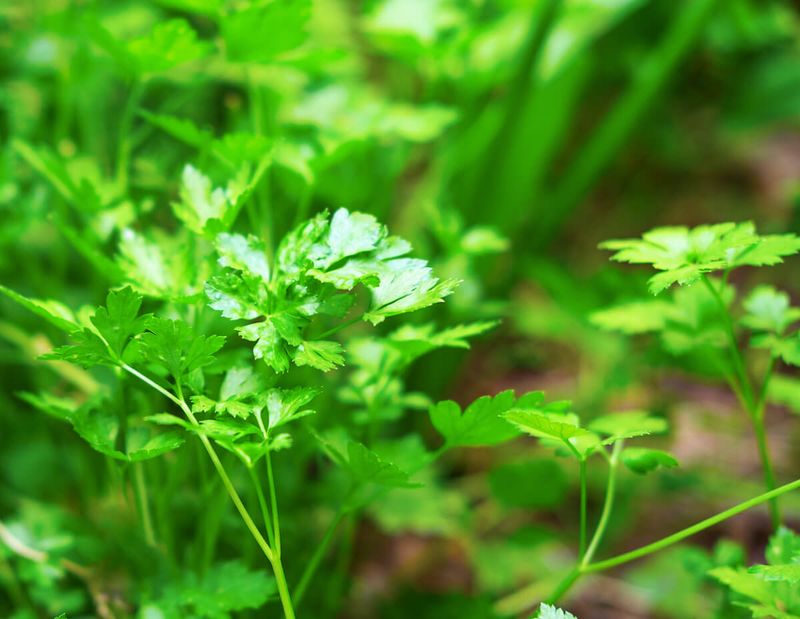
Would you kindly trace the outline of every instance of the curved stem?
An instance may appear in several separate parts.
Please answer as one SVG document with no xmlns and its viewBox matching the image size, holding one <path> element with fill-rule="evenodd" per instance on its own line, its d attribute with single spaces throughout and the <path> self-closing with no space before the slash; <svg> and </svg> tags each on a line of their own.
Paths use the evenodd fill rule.
<svg viewBox="0 0 800 619">
<path fill-rule="evenodd" d="M 616 487 L 616 479 L 619 461 L 619 457 L 623 446 L 623 441 L 619 441 L 614 446 L 609 462 L 609 473 L 608 480 L 604 502 L 599 522 L 588 548 L 581 559 L 580 565 L 585 566 L 590 562 L 596 551 L 605 533 L 613 509 Z"/>
<path fill-rule="evenodd" d="M 754 507 L 760 505 L 789 492 L 800 489 L 800 479 L 792 482 L 748 500 L 664 538 L 640 548 L 594 563 L 587 562 L 578 566 L 563 579 L 548 599 L 548 603 L 555 604 L 571 588 L 581 575 L 602 571 L 642 558 L 668 547 Z"/>
<path fill-rule="evenodd" d="M 750 499 L 669 536 L 640 548 L 605 560 L 589 564 L 583 568 L 582 572 L 587 573 L 605 570 L 643 557 L 672 545 L 741 513 L 794 490 L 800 489 L 800 479 L 789 483 Z"/>
</svg>

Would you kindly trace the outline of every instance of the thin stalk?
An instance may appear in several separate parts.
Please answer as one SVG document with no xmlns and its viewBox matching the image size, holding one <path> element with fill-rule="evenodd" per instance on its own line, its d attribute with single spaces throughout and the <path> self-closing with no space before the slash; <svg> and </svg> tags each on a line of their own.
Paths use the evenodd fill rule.
<svg viewBox="0 0 800 619">
<path fill-rule="evenodd" d="M 270 511 L 260 482 L 253 467 L 248 467 L 248 471 L 257 494 L 258 501 L 262 515 L 262 517 L 270 545 L 274 548 L 275 546 L 275 542 Z"/>
<path fill-rule="evenodd" d="M 551 594 L 547 601 L 552 604 L 557 602 L 562 596 L 568 592 L 581 576 L 585 568 L 589 564 L 605 533 L 612 512 L 616 488 L 616 479 L 620 453 L 624 442 L 620 441 L 614 445 L 609 461 L 609 472 L 604 502 L 600 518 L 587 550 L 580 553 L 580 559 L 577 565 L 564 577 Z"/>
<path fill-rule="evenodd" d="M 273 520 L 273 530 L 275 542 L 274 546 L 276 555 L 280 561 L 281 555 L 281 540 L 279 516 L 276 489 L 271 461 L 271 457 L 269 449 L 265 456 L 271 509 Z"/>
<path fill-rule="evenodd" d="M 662 539 L 635 550 L 584 566 L 581 572 L 588 573 L 609 569 L 641 558 L 668 547 L 713 526 L 752 508 L 772 500 L 789 492 L 800 489 L 800 479 L 799 479 L 748 500 Z"/>
<path fill-rule="evenodd" d="M 600 518 L 591 541 L 586 551 L 581 558 L 580 566 L 585 566 L 591 561 L 605 533 L 613 510 L 616 488 L 616 480 L 619 462 L 619 458 L 623 445 L 623 441 L 619 441 L 614 446 L 609 461 L 609 474 L 604 502 Z"/>
<path fill-rule="evenodd" d="M 720 292 L 713 285 L 707 276 L 703 275 L 702 280 L 717 304 L 724 323 L 729 346 L 729 351 L 733 362 L 734 368 L 745 403 L 747 409 L 746 412 L 751 415 L 754 408 L 753 392 L 738 345 L 732 319 Z"/>
<path fill-rule="evenodd" d="M 157 545 L 155 537 L 154 529 L 150 507 L 146 481 L 144 474 L 142 462 L 132 462 L 134 489 L 139 507 L 145 539 L 149 546 L 154 547 Z"/>
<path fill-rule="evenodd" d="M 271 563 L 275 576 L 279 594 L 284 613 L 286 619 L 295 619 L 294 611 L 280 558 L 272 549 L 259 530 L 241 499 L 210 441 L 206 435 L 198 433 L 198 437 L 203 445 L 229 496 L 251 534 L 267 559 Z M 131 366 L 123 363 L 122 368 L 160 393 L 176 404 L 194 427 L 199 429 L 200 425 L 193 413 L 180 394 L 180 384 L 177 385 L 178 393 L 177 397 Z"/>
<path fill-rule="evenodd" d="M 711 282 L 705 274 L 702 278 L 704 284 L 716 302 L 725 325 L 729 346 L 730 354 L 733 361 L 736 378 L 729 381 L 752 425 L 756 440 L 765 486 L 768 491 L 775 489 L 777 484 L 767 438 L 764 417 L 766 398 L 775 363 L 775 357 L 771 357 L 756 400 L 751 382 L 746 371 L 737 340 L 732 319 L 720 292 Z M 773 498 L 769 505 L 769 510 L 772 526 L 776 530 L 780 527 L 781 521 L 780 507 L 777 500 Z"/>
<path fill-rule="evenodd" d="M 280 599 L 284 610 L 285 619 L 295 619 L 295 615 L 287 583 L 280 558 L 278 557 L 272 564 L 278 590 Z"/>
<path fill-rule="evenodd" d="M 347 513 L 341 506 L 336 515 L 328 526 L 323 537 L 310 560 L 307 564 L 301 577 L 294 589 L 294 604 L 299 605 L 321 562 L 327 552 L 329 546 L 333 539 L 336 530 Z"/>
<path fill-rule="evenodd" d="M 580 492 L 580 524 L 579 547 L 579 555 L 582 559 L 586 553 L 587 531 L 587 463 L 585 458 L 581 458 L 579 462 Z"/>
<path fill-rule="evenodd" d="M 606 570 L 644 557 L 666 548 L 739 514 L 761 504 L 766 503 L 782 495 L 800 488 L 800 479 L 792 482 L 748 500 L 673 534 L 638 549 L 596 562 L 583 562 L 565 577 L 550 596 L 548 602 L 553 604 L 558 602 L 561 597 L 567 593 L 578 579 L 582 575 Z"/>
</svg>

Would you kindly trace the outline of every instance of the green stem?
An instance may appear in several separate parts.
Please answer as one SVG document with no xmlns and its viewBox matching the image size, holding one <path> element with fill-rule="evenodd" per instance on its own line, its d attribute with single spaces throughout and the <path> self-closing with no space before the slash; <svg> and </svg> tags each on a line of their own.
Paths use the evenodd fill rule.
<svg viewBox="0 0 800 619">
<path fill-rule="evenodd" d="M 157 546 L 156 542 L 146 483 L 142 462 L 132 462 L 134 488 L 141 516 L 145 539 L 148 545 L 152 547 Z"/>
<path fill-rule="evenodd" d="M 275 542 L 270 511 L 260 482 L 253 467 L 247 467 L 248 471 L 257 494 L 257 497 L 268 539 L 271 547 L 276 547 Z"/>
<path fill-rule="evenodd" d="M 198 433 L 198 437 L 203 445 L 227 492 L 248 529 L 265 556 L 271 564 L 274 572 L 281 602 L 286 619 L 295 619 L 295 616 L 280 558 L 273 550 L 258 529 L 236 490 L 209 439 L 205 434 Z M 176 385 L 180 396 L 177 397 L 134 368 L 123 363 L 122 368 L 166 397 L 177 405 L 195 428 L 199 429 L 200 425 L 193 413 L 180 394 L 180 385 Z"/>
<path fill-rule="evenodd" d="M 336 515 L 328 526 L 322 539 L 318 545 L 312 557 L 306 566 L 303 573 L 294 590 L 294 600 L 295 604 L 299 605 L 321 562 L 326 554 L 337 528 L 347 513 L 341 506 Z"/>
<path fill-rule="evenodd" d="M 777 485 L 774 469 L 771 459 L 765 425 L 762 419 L 753 419 L 753 424 L 758 450 L 763 472 L 765 486 L 769 490 L 774 490 Z M 772 527 L 776 532 L 780 527 L 782 521 L 780 507 L 776 497 L 769 501 L 769 510 Z"/>
<path fill-rule="evenodd" d="M 596 572 L 612 568 L 622 564 L 627 563 L 646 556 L 670 546 L 739 514 L 789 492 L 800 489 L 800 479 L 789 483 L 750 499 L 667 537 L 638 549 L 601 561 L 587 565 L 581 571 L 585 573 Z"/>
<path fill-rule="evenodd" d="M 792 482 L 748 500 L 673 534 L 640 548 L 600 561 L 592 563 L 588 561 L 583 562 L 565 577 L 548 599 L 548 603 L 554 604 L 558 602 L 561 597 L 567 593 L 581 575 L 607 570 L 644 557 L 666 548 L 754 507 L 770 501 L 789 492 L 800 489 L 800 479 Z"/>
<path fill-rule="evenodd" d="M 732 320 L 726 304 L 719 290 L 715 288 L 707 276 L 703 275 L 702 280 L 717 304 L 724 324 L 728 340 L 729 350 L 746 408 L 746 412 L 752 416 L 755 405 L 753 398 L 753 392 L 749 378 L 747 374 L 739 348 Z"/>
<path fill-rule="evenodd" d="M 285 619 L 295 619 L 295 615 L 292 602 L 280 557 L 278 557 L 272 563 L 275 577 L 280 599 L 284 610 Z"/>
<path fill-rule="evenodd" d="M 581 458 L 579 462 L 580 492 L 580 525 L 579 548 L 579 556 L 583 558 L 586 550 L 587 534 L 587 463 L 585 458 Z"/>
<path fill-rule="evenodd" d="M 609 461 L 609 474 L 604 502 L 600 518 L 591 541 L 586 551 L 581 558 L 580 566 L 585 566 L 591 561 L 606 531 L 613 508 L 616 489 L 616 480 L 620 455 L 623 445 L 623 441 L 618 441 L 614 446 Z"/>
<path fill-rule="evenodd" d="M 580 559 L 578 563 L 560 582 L 548 598 L 547 603 L 555 604 L 562 596 L 568 592 L 581 576 L 585 568 L 589 564 L 605 534 L 612 511 L 616 489 L 616 479 L 620 453 L 624 442 L 620 441 L 614 445 L 612 452 L 609 458 L 609 473 L 602 512 L 588 549 L 579 553 Z M 584 474 L 582 471 L 582 479 Z"/>
<path fill-rule="evenodd" d="M 271 462 L 271 456 L 268 450 L 265 456 L 271 509 L 273 518 L 273 528 L 275 543 L 274 547 L 277 556 L 280 560 L 281 554 L 281 540 L 279 516 L 275 482 Z"/>
<path fill-rule="evenodd" d="M 775 489 L 777 484 L 769 448 L 764 420 L 767 394 L 776 359 L 771 357 L 756 400 L 751 382 L 746 371 L 735 333 L 733 321 L 720 292 L 705 275 L 701 279 L 716 302 L 725 325 L 731 357 L 733 361 L 736 378 L 729 381 L 752 424 L 756 440 L 765 486 L 768 491 Z M 778 501 L 774 499 L 769 502 L 770 519 L 775 530 L 779 529 L 781 522 L 781 513 Z"/>
</svg>

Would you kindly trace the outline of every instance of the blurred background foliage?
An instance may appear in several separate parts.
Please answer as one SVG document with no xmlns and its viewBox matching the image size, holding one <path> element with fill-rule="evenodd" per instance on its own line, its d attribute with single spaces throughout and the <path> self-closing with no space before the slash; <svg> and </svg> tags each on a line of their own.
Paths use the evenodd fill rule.
<svg viewBox="0 0 800 619">
<path fill-rule="evenodd" d="M 352 415 L 361 405 L 380 408 L 399 436 L 412 429 L 432 437 L 424 410 L 431 399 L 450 397 L 462 403 L 509 387 L 571 397 L 589 416 L 622 407 L 642 407 L 671 416 L 675 430 L 668 439 L 683 468 L 623 482 L 621 524 L 611 532 L 608 548 L 630 548 L 755 493 L 759 477 L 756 457 L 734 405 L 698 355 L 677 359 L 652 343 L 597 330 L 587 317 L 600 307 L 645 296 L 645 273 L 610 267 L 595 245 L 608 237 L 636 236 L 652 226 L 753 219 L 763 232 L 800 231 L 800 12 L 790 0 L 157 0 L 6 0 L 0 7 L 0 281 L 31 296 L 58 299 L 74 307 L 103 300 L 109 284 L 129 275 L 131 261 L 152 261 L 153 286 L 167 286 L 170 269 L 184 268 L 174 255 L 161 255 L 144 223 L 158 223 L 178 245 L 184 237 L 169 213 L 188 161 L 221 185 L 253 191 L 241 217 L 272 243 L 309 214 L 337 206 L 374 213 L 433 262 L 438 274 L 465 282 L 450 300 L 425 317 L 440 323 L 502 318 L 502 325 L 468 352 L 438 352 L 359 403 L 359 377 L 370 376 L 370 354 L 354 344 L 349 369 L 326 378 L 325 415 Z M 312 616 L 480 618 L 521 611 L 548 588 L 541 575 L 568 562 L 564 541 L 574 529 L 575 472 L 519 441 L 507 449 L 467 451 L 446 461 L 422 490 L 393 490 L 341 535 L 343 580 L 321 583 L 310 602 Z M 20 619 L 67 611 L 71 616 L 127 616 L 136 609 L 126 592 L 152 569 L 152 557 L 130 538 L 137 525 L 115 483 L 121 473 L 83 445 L 65 425 L 31 410 L 16 393 L 86 378 L 82 373 L 34 362 L 53 334 L 4 300 L 0 322 L 0 518 L 53 557 L 74 556 L 108 565 L 102 581 L 86 583 L 59 562 L 19 561 L 0 545 L 0 614 Z M 753 558 L 770 529 L 762 513 L 740 517 L 687 547 L 628 568 L 628 584 L 601 578 L 579 590 L 575 611 L 580 617 L 738 617 L 704 575 L 710 567 Z M 286 526 L 287 544 L 308 545 L 309 530 L 320 531 L 336 500 L 336 481 L 325 479 L 313 495 L 301 492 L 307 468 L 280 466 L 286 512 L 300 515 Z M 797 470 L 800 459 L 792 396 L 770 427 L 781 476 Z M 208 550 L 192 546 L 192 513 L 205 499 L 193 494 L 184 472 L 173 480 L 178 506 L 165 507 L 184 527 L 188 563 Z M 767 274 L 794 296 L 800 292 L 789 265 Z M 535 584 L 497 606 L 493 600 L 532 580 Z M 226 527 L 225 506 L 202 526 Z M 238 547 L 232 525 L 219 554 Z M 592 485 L 592 502 L 600 500 L 602 478 Z M 311 455 L 286 456 L 307 464 Z M 407 441 L 391 449 L 417 449 Z"/>
</svg>

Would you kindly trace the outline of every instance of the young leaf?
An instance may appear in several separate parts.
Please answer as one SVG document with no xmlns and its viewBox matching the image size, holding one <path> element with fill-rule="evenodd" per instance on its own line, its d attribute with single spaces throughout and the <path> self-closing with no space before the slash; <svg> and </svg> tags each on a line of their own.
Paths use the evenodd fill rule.
<svg viewBox="0 0 800 619">
<path fill-rule="evenodd" d="M 343 348 L 338 342 L 318 340 L 316 341 L 303 341 L 294 352 L 293 357 L 294 363 L 298 366 L 302 366 L 307 365 L 326 372 L 344 364 Z"/>
<path fill-rule="evenodd" d="M 759 286 L 752 291 L 745 300 L 743 306 L 747 313 L 742 319 L 742 324 L 755 331 L 764 331 L 782 334 L 788 326 L 800 318 L 800 308 L 792 308 L 787 294 L 769 286 Z"/>
<path fill-rule="evenodd" d="M 46 320 L 63 331 L 70 333 L 80 329 L 76 319 L 71 310 L 59 302 L 54 300 L 42 300 L 25 297 L 14 291 L 4 286 L 0 285 L 0 292 L 18 304 Z"/>
<path fill-rule="evenodd" d="M 71 332 L 72 344 L 61 346 L 41 358 L 64 360 L 87 367 L 98 365 L 107 365 L 111 366 L 119 364 L 132 337 L 142 332 L 149 315 L 138 316 L 143 298 L 128 287 L 116 291 L 112 290 L 107 294 L 106 307 L 99 307 L 91 319 L 94 329 L 85 328 Z"/>
<path fill-rule="evenodd" d="M 212 232 L 225 230 L 232 224 L 236 213 L 237 192 L 230 185 L 226 188 L 212 186 L 211 180 L 191 165 L 186 165 L 183 170 L 180 192 L 180 202 L 172 202 L 172 209 L 176 216 L 186 224 L 189 229 L 198 234 L 203 234 L 208 231 Z"/>
<path fill-rule="evenodd" d="M 180 571 L 178 581 L 165 587 L 161 596 L 146 606 L 154 616 L 181 617 L 206 617 L 216 619 L 228 618 L 237 611 L 259 608 L 275 595 L 276 587 L 274 579 L 263 570 L 251 571 L 242 563 L 236 560 L 215 565 L 208 569 L 204 576 L 198 577 L 192 570 Z"/>
<path fill-rule="evenodd" d="M 792 563 L 794 564 L 772 565 L 757 565 L 750 567 L 748 571 L 752 574 L 757 574 L 767 581 L 783 581 L 792 584 L 800 583 L 800 563 Z"/>
<path fill-rule="evenodd" d="M 604 443 L 609 444 L 619 440 L 652 434 L 658 434 L 666 432 L 668 428 L 666 420 L 652 416 L 642 411 L 628 411 L 599 417 L 594 420 L 589 424 L 588 429 L 605 437 Z"/>
<path fill-rule="evenodd" d="M 589 431 L 578 426 L 577 420 L 574 416 L 561 414 L 555 415 L 545 414 L 537 410 L 519 409 L 514 408 L 505 413 L 503 417 L 521 431 L 538 438 L 554 439 L 560 441 L 568 441 L 573 438 L 590 435 Z"/>
<path fill-rule="evenodd" d="M 149 316 L 138 316 L 143 298 L 127 286 L 117 291 L 110 291 L 107 296 L 106 307 L 98 308 L 91 320 L 97 331 L 103 338 L 114 355 L 121 359 L 124 349 L 131 337 L 141 333 Z"/>
<path fill-rule="evenodd" d="M 268 414 L 267 426 L 270 430 L 315 412 L 304 407 L 320 393 L 320 389 L 313 387 L 300 387 L 292 389 L 272 389 L 260 398 L 260 404 L 265 407 Z"/>
<path fill-rule="evenodd" d="M 612 240 L 601 244 L 601 248 L 614 251 L 612 260 L 649 265 L 662 272 L 649 279 L 650 292 L 657 294 L 677 283 L 684 285 L 692 284 L 706 273 L 748 265 L 754 266 L 775 264 L 781 262 L 783 257 L 797 253 L 800 249 L 800 239 L 792 234 L 773 236 L 759 236 L 751 222 L 699 226 L 695 228 L 677 227 L 657 228 L 646 233 L 639 239 Z"/>
<path fill-rule="evenodd" d="M 237 328 L 243 339 L 255 342 L 254 354 L 280 373 L 287 371 L 291 362 L 327 371 L 343 363 L 342 349 L 334 342 L 313 340 L 304 334 L 316 315 L 343 317 L 352 302 L 352 296 L 336 292 L 349 291 L 359 283 L 368 286 L 373 294 L 371 308 L 363 315 L 364 319 L 379 322 L 387 316 L 412 311 L 439 301 L 453 289 L 453 282 L 441 282 L 434 277 L 424 261 L 400 257 L 410 251 L 410 245 L 401 239 L 387 236 L 386 229 L 372 216 L 340 209 L 329 218 L 324 212 L 292 230 L 279 245 L 272 265 L 268 262 L 264 246 L 257 239 L 225 234 L 218 235 L 216 244 L 220 265 L 227 270 L 207 283 L 206 292 L 212 307 L 229 319 L 263 320 Z"/>
<path fill-rule="evenodd" d="M 375 453 L 367 448 L 363 444 L 351 441 L 347 448 L 347 467 L 355 479 L 362 483 L 370 483 L 390 487 L 411 487 L 415 484 L 409 483 L 409 475 L 395 465 L 382 459 Z"/>
<path fill-rule="evenodd" d="M 293 50 L 304 42 L 307 37 L 306 24 L 309 18 L 311 4 L 309 0 L 282 0 L 255 5 L 227 14 L 222 18 L 221 29 L 227 55 L 230 60 L 240 62 L 271 62 L 277 56 Z"/>
<path fill-rule="evenodd" d="M 179 385 L 188 374 L 213 362 L 213 356 L 225 343 L 225 337 L 215 335 L 207 336 L 194 334 L 188 324 L 182 321 L 157 318 L 151 318 L 147 323 L 147 332 L 140 337 L 140 351 L 146 360 L 163 367 Z"/>
<path fill-rule="evenodd" d="M 462 412 L 459 406 L 453 401 L 442 401 L 431 407 L 429 412 L 432 423 L 445 440 L 445 444 L 450 448 L 465 446 L 486 446 L 498 444 L 514 438 L 518 433 L 503 419 L 503 414 L 516 406 L 520 406 L 524 403 L 544 402 L 543 392 L 530 392 L 517 401 L 513 390 L 507 390 L 493 397 L 484 396 L 474 401 Z"/>
<path fill-rule="evenodd" d="M 629 447 L 622 450 L 621 459 L 624 465 L 632 471 L 639 474 L 646 474 L 660 467 L 667 468 L 674 468 L 679 465 L 678 461 L 670 454 L 664 451 L 653 449 L 634 447 Z"/>
<path fill-rule="evenodd" d="M 538 614 L 531 619 L 579 619 L 573 615 L 573 614 L 550 605 L 543 603 L 540 606 Z"/>
</svg>

